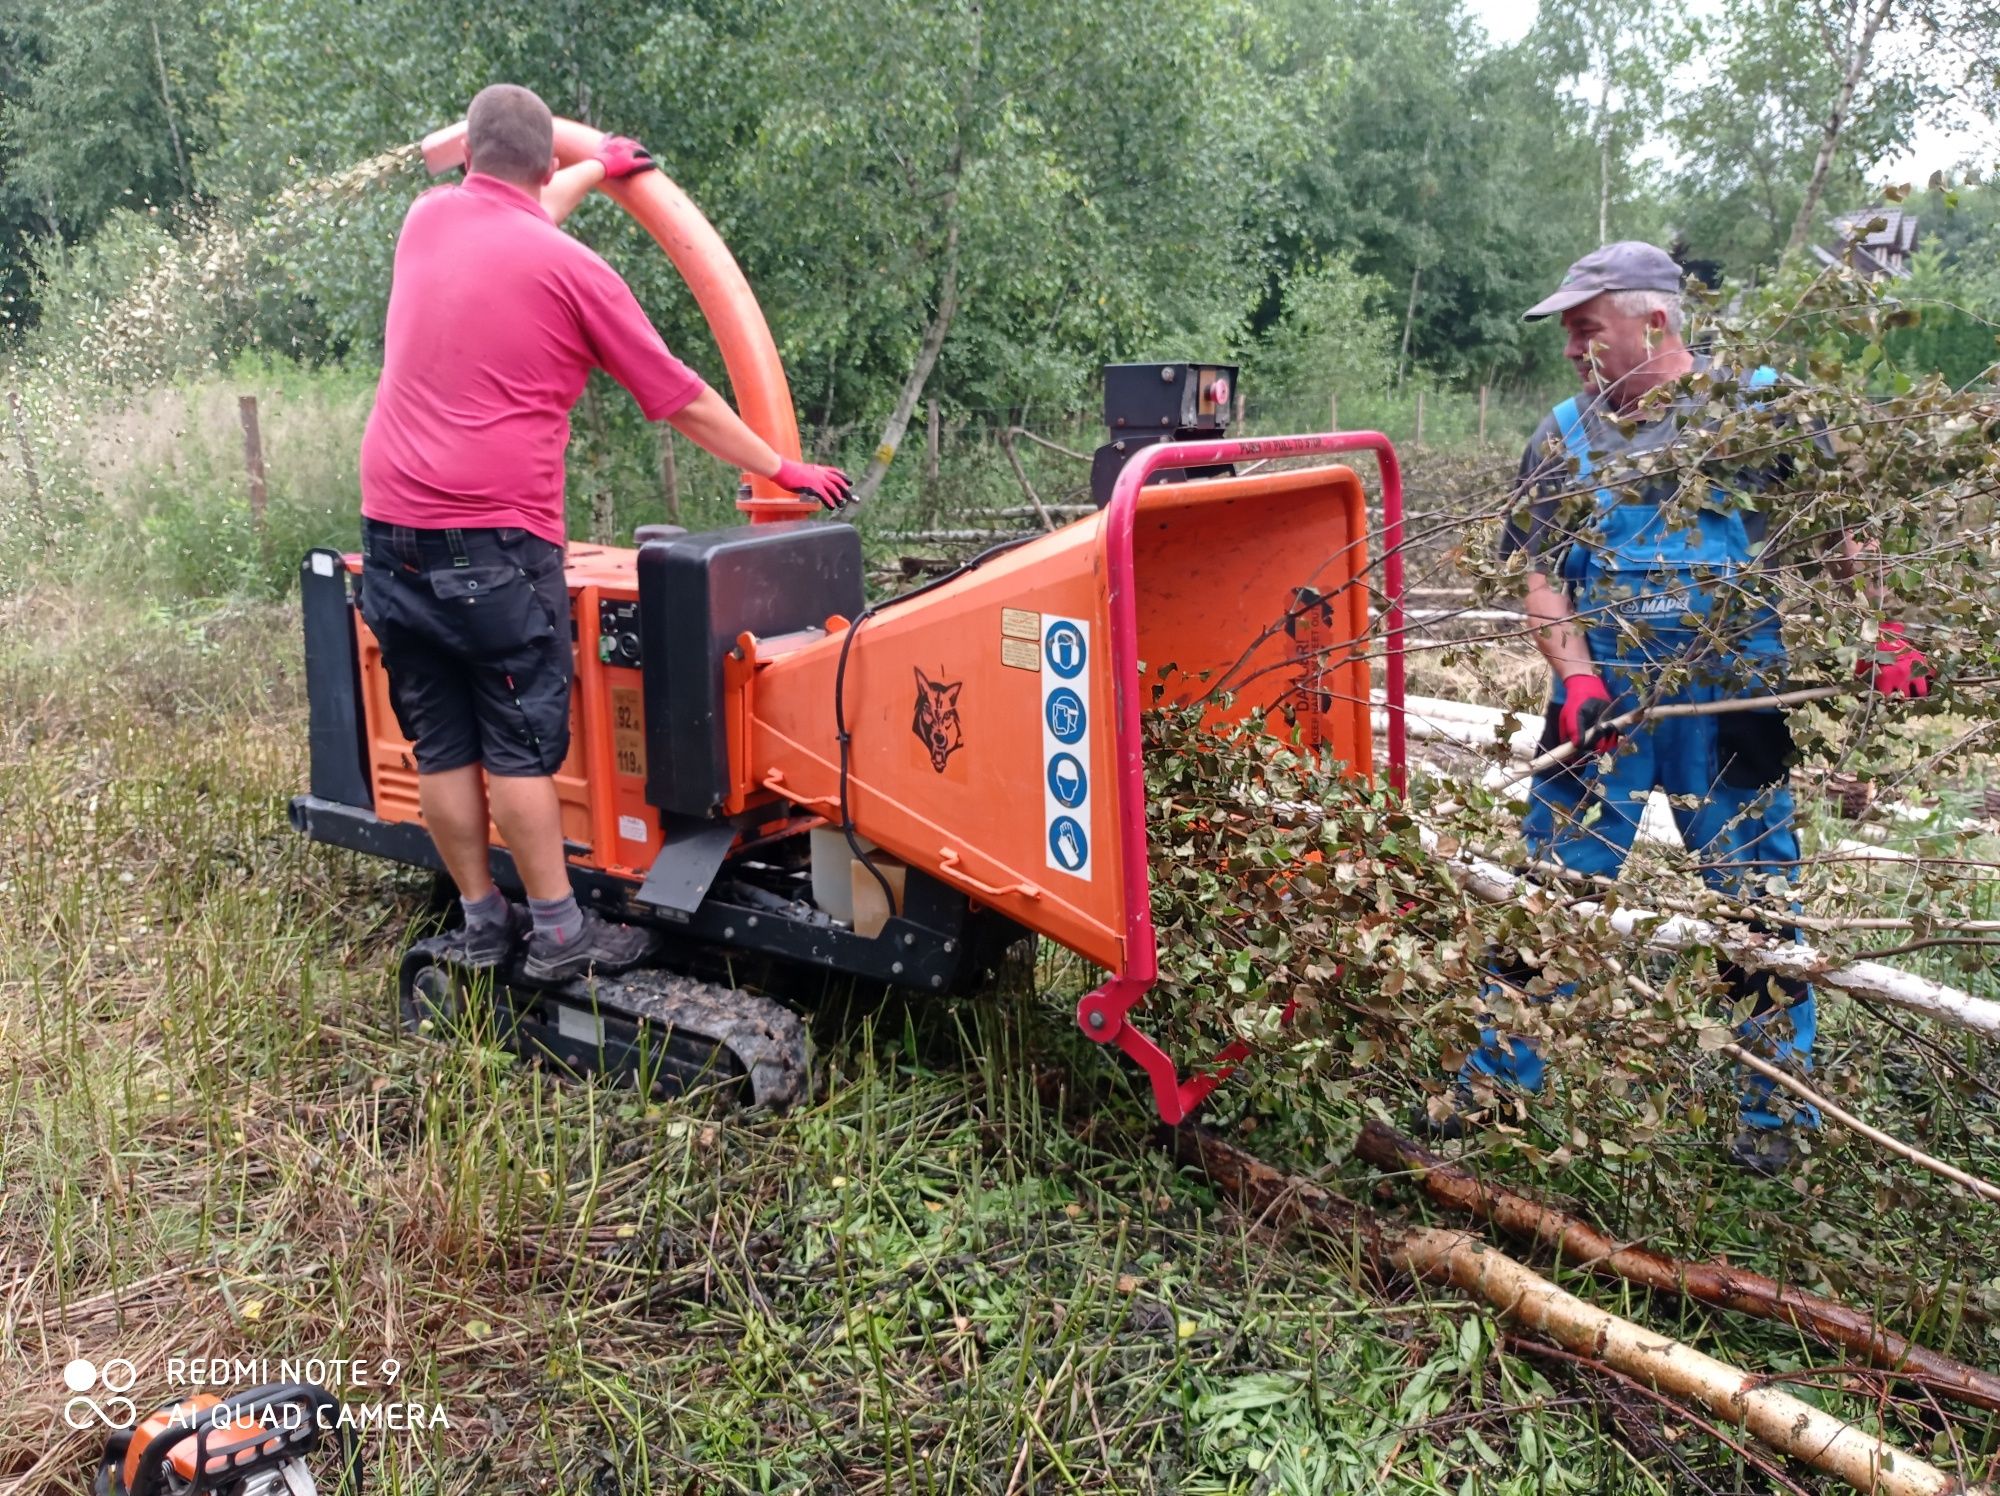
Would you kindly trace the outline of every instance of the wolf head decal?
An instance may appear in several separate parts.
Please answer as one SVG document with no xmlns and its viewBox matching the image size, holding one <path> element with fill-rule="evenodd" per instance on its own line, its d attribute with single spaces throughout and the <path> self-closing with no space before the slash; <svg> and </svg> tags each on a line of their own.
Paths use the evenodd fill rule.
<svg viewBox="0 0 2000 1496">
<path fill-rule="evenodd" d="M 913 731 L 926 747 L 934 770 L 942 774 L 951 754 L 963 745 L 962 732 L 957 702 L 963 682 L 946 683 L 930 680 L 919 666 L 915 670 L 917 684 Z"/>
</svg>

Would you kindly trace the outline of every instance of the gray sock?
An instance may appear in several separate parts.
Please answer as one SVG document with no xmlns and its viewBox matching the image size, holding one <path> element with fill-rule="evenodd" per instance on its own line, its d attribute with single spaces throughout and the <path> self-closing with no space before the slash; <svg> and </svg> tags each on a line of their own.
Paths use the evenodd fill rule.
<svg viewBox="0 0 2000 1496">
<path fill-rule="evenodd" d="M 460 901 L 467 927 L 505 925 L 511 918 L 510 905 L 504 894 L 496 887 L 489 887 L 487 894 L 476 901 L 465 900 L 461 895 Z"/>
<path fill-rule="evenodd" d="M 535 937 L 564 945 L 574 942 L 582 933 L 584 926 L 583 915 L 572 894 L 553 900 L 529 899 L 528 903 L 533 919 Z"/>
</svg>

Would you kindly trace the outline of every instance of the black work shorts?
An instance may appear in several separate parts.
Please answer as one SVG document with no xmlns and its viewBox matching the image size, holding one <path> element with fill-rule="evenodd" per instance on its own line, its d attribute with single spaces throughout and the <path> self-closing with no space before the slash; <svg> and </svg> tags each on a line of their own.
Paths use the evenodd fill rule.
<svg viewBox="0 0 2000 1496">
<path fill-rule="evenodd" d="M 419 774 L 439 773 L 481 763 L 492 776 L 531 777 L 551 775 L 567 757 L 574 659 L 562 548 L 521 529 L 421 530 L 364 519 L 363 616 L 380 644 L 395 716 L 414 747 Z"/>
</svg>

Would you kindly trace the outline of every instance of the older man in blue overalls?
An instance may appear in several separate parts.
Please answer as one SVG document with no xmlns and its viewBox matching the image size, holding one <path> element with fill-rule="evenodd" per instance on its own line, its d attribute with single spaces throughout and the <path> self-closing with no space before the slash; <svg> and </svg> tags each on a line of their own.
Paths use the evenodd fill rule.
<svg viewBox="0 0 2000 1496">
<path fill-rule="evenodd" d="M 1783 469 L 1737 472 L 1694 503 L 1684 502 L 1679 473 L 1637 474 L 1632 460 L 1675 444 L 1687 416 L 1727 384 L 1746 405 L 1777 380 L 1769 368 L 1738 375 L 1711 368 L 1681 340 L 1681 270 L 1665 250 L 1621 241 L 1576 261 L 1556 292 L 1525 313 L 1528 321 L 1559 315 L 1584 393 L 1557 406 L 1535 431 L 1520 465 L 1523 512 L 1503 531 L 1501 554 L 1527 553 L 1526 607 L 1554 681 L 1542 749 L 1572 742 L 1578 757 L 1534 777 L 1522 830 L 1531 857 L 1580 874 L 1613 877 L 1622 869 L 1651 791 L 1667 793 L 1682 837 L 1712 888 L 1748 901 L 1761 896 L 1772 876 L 1795 881 L 1800 853 L 1788 780 L 1792 743 L 1782 710 L 1756 709 L 1658 719 L 1613 735 L 1598 725 L 1643 704 L 1714 703 L 1782 690 L 1786 661 L 1780 623 L 1757 587 L 1765 516 L 1738 496 L 1769 486 Z M 1724 965 L 1723 974 L 1735 996 L 1752 1000 L 1744 1041 L 1781 1064 L 1809 1069 L 1816 1024 L 1815 997 L 1808 984 Z M 1732 1159 L 1757 1173 L 1778 1174 L 1795 1156 L 1788 1128 L 1817 1126 L 1819 1118 L 1759 1075 L 1744 1075 Z M 1434 1128 L 1451 1133 L 1478 1110 L 1473 1085 L 1479 1075 L 1532 1092 L 1542 1085 L 1544 1061 L 1531 1043 L 1487 1028 Z M 1904 695 L 1925 694 L 1924 660 L 1890 623 L 1871 669 L 1878 689 Z M 1603 481 L 1582 521 L 1558 533 L 1559 494 L 1588 488 L 1594 475 Z M 1519 969 L 1495 974 L 1518 990 L 1533 974 Z M 1833 564 L 1844 571 L 1858 553 L 1845 539 Z"/>
</svg>

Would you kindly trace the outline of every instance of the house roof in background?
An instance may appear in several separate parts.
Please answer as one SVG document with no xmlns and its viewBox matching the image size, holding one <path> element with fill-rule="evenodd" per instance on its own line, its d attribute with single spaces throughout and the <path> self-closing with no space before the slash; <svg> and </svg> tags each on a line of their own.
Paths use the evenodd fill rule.
<svg viewBox="0 0 2000 1496">
<path fill-rule="evenodd" d="M 1865 274 L 1898 277 L 1908 274 L 1908 259 L 1917 246 L 1920 219 L 1894 206 L 1878 206 L 1838 214 L 1830 221 L 1840 247 L 1834 251 L 1815 245 L 1812 253 L 1824 266 L 1845 262 Z M 1879 219 L 1882 227 L 1871 229 L 1867 226 Z"/>
</svg>

